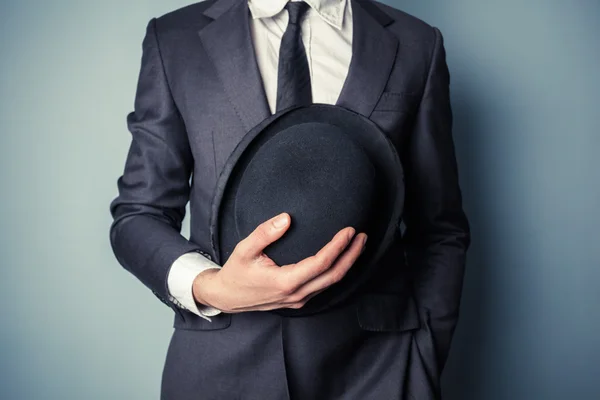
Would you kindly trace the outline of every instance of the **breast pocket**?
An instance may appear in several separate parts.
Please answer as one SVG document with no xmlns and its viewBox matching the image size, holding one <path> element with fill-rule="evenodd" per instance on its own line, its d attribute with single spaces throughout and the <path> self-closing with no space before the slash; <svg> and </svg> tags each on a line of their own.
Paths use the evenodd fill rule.
<svg viewBox="0 0 600 400">
<path fill-rule="evenodd" d="M 419 100 L 418 95 L 408 92 L 398 92 L 386 91 L 381 94 L 380 98 L 374 108 L 372 112 L 398 112 L 402 113 L 411 112 L 414 108 Z"/>
<path fill-rule="evenodd" d="M 384 91 L 380 97 L 371 114 L 370 119 L 374 122 L 386 133 L 394 139 L 397 139 L 408 126 L 416 110 L 420 99 L 418 95 L 406 92 L 398 92 Z"/>
</svg>

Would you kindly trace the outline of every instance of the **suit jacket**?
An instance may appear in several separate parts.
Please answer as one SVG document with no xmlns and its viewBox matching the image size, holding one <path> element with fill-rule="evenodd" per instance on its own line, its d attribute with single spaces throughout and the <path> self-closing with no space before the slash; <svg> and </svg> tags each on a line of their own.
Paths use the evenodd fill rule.
<svg viewBox="0 0 600 400">
<path fill-rule="evenodd" d="M 209 322 L 169 302 L 166 281 L 171 263 L 185 252 L 196 251 L 211 254 L 209 231 L 209 213 L 216 180 L 230 153 L 248 130 L 270 115 L 251 41 L 246 0 L 207 0 L 152 19 L 146 29 L 134 110 L 126 117 L 132 139 L 123 174 L 118 181 L 119 194 L 109 206 L 114 220 L 110 229 L 110 241 L 117 260 L 174 311 L 174 331 L 163 372 L 162 399 L 393 399 L 432 399 L 440 397 L 439 380 L 457 320 L 466 252 L 470 242 L 469 224 L 463 211 L 452 134 L 452 116 L 449 94 L 449 76 L 441 31 L 394 8 L 369 0 L 353 0 L 353 54 L 348 74 L 337 104 L 370 118 L 389 136 L 399 152 L 405 175 L 406 198 L 403 215 L 404 231 L 399 225 L 394 243 L 381 262 L 379 271 L 348 304 L 314 316 L 289 318 L 266 312 L 222 313 Z M 189 199 L 191 226 L 189 241 L 179 233 Z"/>
</svg>

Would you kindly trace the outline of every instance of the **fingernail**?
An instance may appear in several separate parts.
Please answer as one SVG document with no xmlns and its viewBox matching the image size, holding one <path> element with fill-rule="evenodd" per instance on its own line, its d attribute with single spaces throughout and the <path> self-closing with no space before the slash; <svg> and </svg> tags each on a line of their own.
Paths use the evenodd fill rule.
<svg viewBox="0 0 600 400">
<path fill-rule="evenodd" d="M 280 216 L 276 217 L 274 221 L 273 222 L 274 227 L 278 229 L 285 227 L 287 224 L 287 215 L 285 214 L 281 214 Z"/>
<path fill-rule="evenodd" d="M 348 233 L 348 240 L 352 240 L 353 237 L 355 233 L 355 229 L 353 228 L 351 228 Z"/>
<path fill-rule="evenodd" d="M 366 247 L 367 238 L 366 234 L 363 239 L 363 243 L 361 251 L 361 254 L 365 251 Z"/>
</svg>

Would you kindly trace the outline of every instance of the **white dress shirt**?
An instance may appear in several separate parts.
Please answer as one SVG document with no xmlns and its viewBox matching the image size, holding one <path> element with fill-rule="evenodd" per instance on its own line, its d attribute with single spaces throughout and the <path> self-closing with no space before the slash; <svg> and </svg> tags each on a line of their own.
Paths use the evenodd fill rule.
<svg viewBox="0 0 600 400">
<path fill-rule="evenodd" d="M 313 103 L 335 104 L 338 98 L 347 75 L 352 55 L 352 17 L 351 2 L 347 0 L 305 0 L 310 6 L 300 23 L 303 43 L 306 51 L 310 74 Z M 279 49 L 282 37 L 287 27 L 288 13 L 284 8 L 289 0 L 247 0 L 251 15 L 250 26 L 259 71 L 261 76 L 271 113 L 275 113 L 276 107 Z M 179 306 L 192 312 L 210 321 L 210 316 L 217 315 L 221 311 L 215 308 L 198 304 L 193 297 L 192 288 L 193 282 L 198 274 L 208 269 L 222 267 L 210 260 L 210 255 L 192 252 L 181 255 L 172 265 L 168 275 L 167 283 L 171 299 Z"/>
</svg>

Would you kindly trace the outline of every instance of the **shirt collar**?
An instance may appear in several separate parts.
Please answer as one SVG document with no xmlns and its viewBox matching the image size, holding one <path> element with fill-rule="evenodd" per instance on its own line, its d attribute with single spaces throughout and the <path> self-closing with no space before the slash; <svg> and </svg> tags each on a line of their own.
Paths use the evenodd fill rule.
<svg viewBox="0 0 600 400">
<path fill-rule="evenodd" d="M 311 8 L 315 10 L 322 19 L 338 29 L 342 29 L 345 7 L 348 0 L 303 0 L 311 6 Z M 247 0 L 253 19 L 273 17 L 282 11 L 289 0 Z"/>
</svg>

